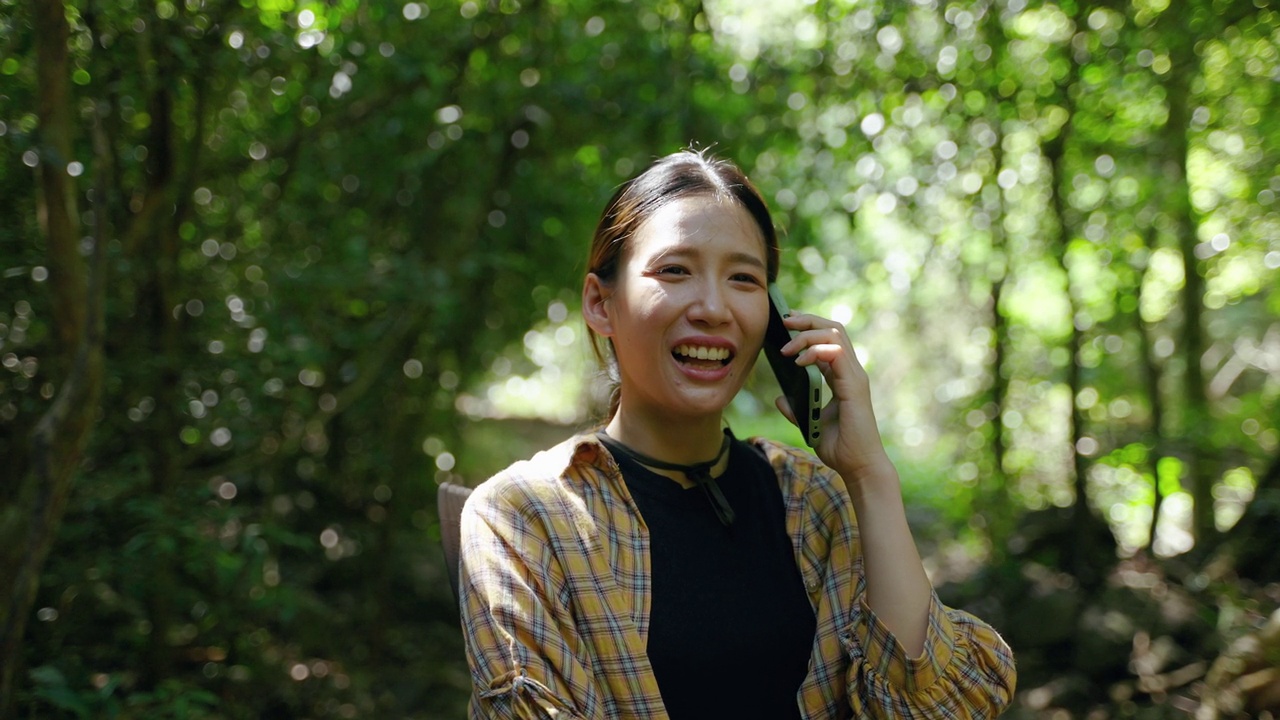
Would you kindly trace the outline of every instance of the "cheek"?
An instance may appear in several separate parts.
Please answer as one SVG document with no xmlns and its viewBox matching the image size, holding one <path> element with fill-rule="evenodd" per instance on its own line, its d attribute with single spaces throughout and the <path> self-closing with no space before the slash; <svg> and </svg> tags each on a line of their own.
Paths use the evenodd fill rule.
<svg viewBox="0 0 1280 720">
<path fill-rule="evenodd" d="M 745 334 L 757 347 L 762 346 L 767 327 L 769 310 L 767 295 L 763 301 L 753 298 L 745 318 L 742 322 Z"/>
<path fill-rule="evenodd" d="M 634 322 L 643 324 L 660 320 L 676 311 L 681 303 L 678 293 L 673 292 L 655 284 L 656 285 L 636 287 L 627 299 L 629 309 L 628 311 Z"/>
</svg>

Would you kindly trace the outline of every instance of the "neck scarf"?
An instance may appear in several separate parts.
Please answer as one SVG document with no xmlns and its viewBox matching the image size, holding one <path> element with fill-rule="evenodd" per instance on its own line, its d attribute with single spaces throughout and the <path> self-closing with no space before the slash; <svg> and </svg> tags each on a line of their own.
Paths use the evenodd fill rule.
<svg viewBox="0 0 1280 720">
<path fill-rule="evenodd" d="M 682 464 L 663 461 L 640 453 L 624 445 L 611 437 L 604 431 L 598 433 L 599 438 L 611 452 L 627 457 L 642 465 L 662 470 L 680 472 L 690 481 L 702 490 L 722 523 L 729 527 L 734 521 L 734 512 L 715 480 L 711 476 L 711 470 L 721 459 L 729 449 L 733 436 L 727 427 L 724 432 L 724 439 L 716 456 L 708 461 L 689 464 Z"/>
</svg>

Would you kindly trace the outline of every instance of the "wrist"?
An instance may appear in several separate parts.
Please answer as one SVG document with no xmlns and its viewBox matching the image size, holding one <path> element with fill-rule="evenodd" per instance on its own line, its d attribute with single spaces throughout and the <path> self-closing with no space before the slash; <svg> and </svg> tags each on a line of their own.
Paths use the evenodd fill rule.
<svg viewBox="0 0 1280 720">
<path fill-rule="evenodd" d="M 856 498 L 860 496 L 879 496 L 887 493 L 900 497 L 901 493 L 901 482 L 899 474 L 889 459 L 886 457 L 877 461 L 843 465 L 834 469 L 839 473 L 850 493 Z"/>
</svg>

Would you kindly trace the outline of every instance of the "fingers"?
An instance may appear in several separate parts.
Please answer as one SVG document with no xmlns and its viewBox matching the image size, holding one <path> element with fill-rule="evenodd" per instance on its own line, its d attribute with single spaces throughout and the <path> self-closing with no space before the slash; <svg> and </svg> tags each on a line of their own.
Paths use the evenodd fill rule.
<svg viewBox="0 0 1280 720">
<path fill-rule="evenodd" d="M 784 318 L 784 325 L 796 335 L 782 348 L 783 354 L 794 358 L 797 365 L 818 367 L 832 393 L 821 413 L 822 437 L 816 451 L 824 463 L 837 468 L 860 467 L 868 464 L 865 458 L 884 455 L 871 402 L 869 378 L 855 352 L 850 338 L 843 324 L 817 315 L 796 313 Z M 794 417 L 783 397 L 776 401 L 779 410 L 794 423 Z"/>
<path fill-rule="evenodd" d="M 797 364 L 802 366 L 814 364 L 833 364 L 843 357 L 847 353 L 846 345 L 835 343 L 821 343 L 805 346 L 796 356 Z"/>
<path fill-rule="evenodd" d="M 806 313 L 798 313 L 794 311 L 784 318 L 784 323 L 789 329 L 798 330 L 805 330 L 817 328 L 827 328 L 843 330 L 843 325 L 835 321 L 817 315 Z"/>
<path fill-rule="evenodd" d="M 844 326 L 834 321 L 812 315 L 793 315 L 784 319 L 784 324 L 791 330 L 803 334 L 825 338 L 827 342 L 839 342 L 846 337 Z"/>
<path fill-rule="evenodd" d="M 784 395 L 780 395 L 775 398 L 775 405 L 779 410 L 793 425 L 797 424 L 794 414 L 791 410 L 790 406 Z"/>
<path fill-rule="evenodd" d="M 844 350 L 852 350 L 851 345 L 844 326 L 834 321 L 813 315 L 803 314 L 793 314 L 784 319 L 785 326 L 798 333 L 781 349 L 784 355 L 796 354 L 798 363 L 804 365 L 810 364 L 819 359 L 828 362 L 834 362 Z"/>
<path fill-rule="evenodd" d="M 816 365 L 839 398 L 853 392 L 854 387 L 843 393 L 836 388 L 843 382 L 853 382 L 859 384 L 868 382 L 865 371 L 855 353 L 850 339 L 844 326 L 840 323 L 817 315 L 795 313 L 783 319 L 786 326 L 797 333 L 782 349 L 783 355 L 794 356 L 797 364 L 801 366 Z"/>
<path fill-rule="evenodd" d="M 789 330 L 803 332 L 809 331 L 828 332 L 836 335 L 843 334 L 845 329 L 843 325 L 835 321 L 817 315 L 794 312 L 783 319 L 784 324 Z"/>
</svg>

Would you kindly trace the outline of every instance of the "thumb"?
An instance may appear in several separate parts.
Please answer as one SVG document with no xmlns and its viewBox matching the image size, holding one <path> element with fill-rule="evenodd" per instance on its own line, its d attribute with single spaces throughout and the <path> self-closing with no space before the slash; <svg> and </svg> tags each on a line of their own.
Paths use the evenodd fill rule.
<svg viewBox="0 0 1280 720">
<path fill-rule="evenodd" d="M 778 409 L 793 425 L 797 425 L 795 417 L 785 396 L 784 395 L 780 395 L 775 398 L 775 405 Z"/>
</svg>

